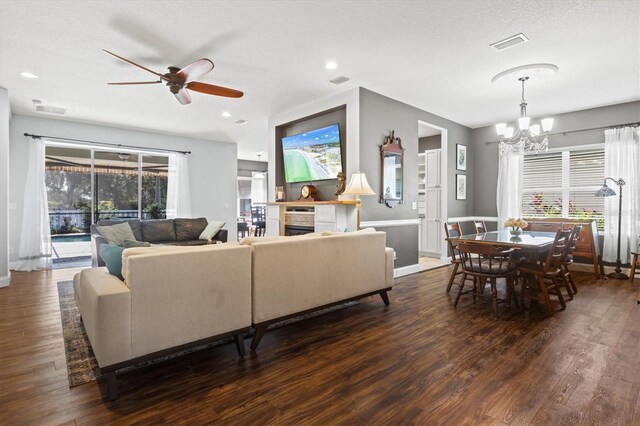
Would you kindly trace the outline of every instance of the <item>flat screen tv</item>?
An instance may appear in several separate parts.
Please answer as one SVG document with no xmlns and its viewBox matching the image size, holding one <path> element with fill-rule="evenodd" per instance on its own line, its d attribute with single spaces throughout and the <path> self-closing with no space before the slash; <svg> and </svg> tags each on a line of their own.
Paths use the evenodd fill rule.
<svg viewBox="0 0 640 426">
<path fill-rule="evenodd" d="M 335 179 L 338 173 L 342 171 L 342 156 L 340 142 L 339 124 L 329 126 L 282 138 L 282 142 L 285 178 L 286 183 L 305 182 L 330 179 Z"/>
</svg>

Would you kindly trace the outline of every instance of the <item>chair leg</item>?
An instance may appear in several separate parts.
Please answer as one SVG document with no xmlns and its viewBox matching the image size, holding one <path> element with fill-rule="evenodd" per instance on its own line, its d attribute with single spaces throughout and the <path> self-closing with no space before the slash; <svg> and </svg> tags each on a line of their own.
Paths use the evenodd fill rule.
<svg viewBox="0 0 640 426">
<path fill-rule="evenodd" d="M 379 292 L 379 293 L 385 305 L 389 307 L 390 303 L 387 291 L 385 290 L 383 290 Z"/>
<path fill-rule="evenodd" d="M 459 289 L 458 293 L 454 302 L 454 308 L 457 307 L 460 297 L 462 293 L 467 276 L 466 272 L 462 274 L 462 279 L 459 285 Z M 475 293 L 474 291 L 474 295 L 475 297 Z M 475 278 L 474 281 L 475 283 Z"/>
<path fill-rule="evenodd" d="M 557 276 L 552 279 L 556 290 L 558 299 L 561 305 L 562 309 L 566 309 L 566 304 L 560 286 L 559 278 Z"/>
<path fill-rule="evenodd" d="M 569 268 L 568 265 L 562 265 L 562 267 L 564 274 L 567 278 L 572 289 L 573 294 L 577 294 L 578 290 L 576 286 Z"/>
<path fill-rule="evenodd" d="M 516 278 L 508 278 L 507 285 L 510 285 L 511 291 L 511 295 L 514 301 L 514 303 L 516 307 L 516 309 L 520 310 L 520 304 L 518 298 L 518 297 L 515 286 L 516 282 Z"/>
<path fill-rule="evenodd" d="M 255 326 L 255 333 L 252 340 L 250 348 L 250 349 L 253 353 L 257 348 L 267 329 L 268 325 L 269 324 L 262 323 L 264 324 L 259 324 Z"/>
<path fill-rule="evenodd" d="M 240 357 L 244 357 L 245 353 L 244 337 L 243 333 L 239 333 L 235 335 L 234 334 L 234 339 L 237 350 Z"/>
<path fill-rule="evenodd" d="M 454 269 L 451 274 L 446 290 L 446 293 L 449 293 L 451 289 L 460 264 L 459 263 L 455 263 L 454 265 Z"/>
<path fill-rule="evenodd" d="M 546 283 L 545 283 L 543 278 L 539 276 L 538 282 L 539 288 L 543 295 L 547 310 L 547 315 L 549 316 L 553 316 L 554 312 L 553 307 L 547 288 Z"/>
<path fill-rule="evenodd" d="M 560 277 L 563 285 L 567 291 L 568 296 L 570 300 L 573 300 L 573 293 L 569 283 L 565 275 L 561 270 L 560 275 Z"/>
<path fill-rule="evenodd" d="M 491 285 L 492 299 L 493 309 L 496 320 L 497 319 L 499 318 L 498 311 L 497 290 L 496 279 L 491 277 L 490 281 Z M 483 286 L 484 288 L 484 283 Z"/>
</svg>

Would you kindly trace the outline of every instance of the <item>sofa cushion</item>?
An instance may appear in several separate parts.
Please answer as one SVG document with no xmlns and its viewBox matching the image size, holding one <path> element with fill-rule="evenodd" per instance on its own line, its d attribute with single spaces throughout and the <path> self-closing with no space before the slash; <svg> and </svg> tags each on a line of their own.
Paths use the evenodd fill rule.
<svg viewBox="0 0 640 426">
<path fill-rule="evenodd" d="M 125 248 L 120 246 L 109 244 L 102 244 L 99 249 L 100 255 L 102 259 L 103 259 L 110 274 L 115 276 L 121 280 L 124 280 L 122 273 L 122 254 Z"/>
<path fill-rule="evenodd" d="M 141 241 L 126 239 L 124 242 L 124 248 L 143 247 L 150 247 L 151 244 L 149 242 Z"/>
<path fill-rule="evenodd" d="M 174 224 L 174 219 L 161 219 L 159 220 L 146 220 L 141 222 L 143 240 L 148 242 L 169 241 L 176 241 L 176 236 Z"/>
<path fill-rule="evenodd" d="M 210 239 L 218 233 L 218 231 L 222 229 L 226 222 L 222 221 L 211 221 L 202 232 L 199 237 L 199 239 L 206 240 Z"/>
<path fill-rule="evenodd" d="M 96 226 L 111 226 L 123 223 L 128 223 L 131 229 L 136 240 L 141 241 L 143 240 L 141 228 L 141 221 L 138 219 L 123 219 L 113 218 L 111 219 L 101 219 L 97 222 Z"/>
<path fill-rule="evenodd" d="M 135 240 L 135 237 L 129 224 L 125 222 L 120 223 L 108 226 L 97 226 L 96 228 L 99 233 L 107 239 L 108 243 L 113 245 L 120 246 L 124 246 L 124 241 L 128 239 L 129 240 Z"/>
<path fill-rule="evenodd" d="M 198 240 L 200 235 L 204 231 L 208 224 L 207 218 L 196 218 L 192 219 L 184 218 L 176 218 L 174 220 L 175 226 L 176 240 L 181 241 Z"/>
</svg>

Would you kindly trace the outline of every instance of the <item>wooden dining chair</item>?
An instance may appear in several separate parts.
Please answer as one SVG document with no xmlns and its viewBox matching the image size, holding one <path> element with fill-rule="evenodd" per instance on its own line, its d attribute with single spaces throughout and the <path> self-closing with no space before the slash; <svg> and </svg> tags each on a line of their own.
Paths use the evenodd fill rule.
<svg viewBox="0 0 640 426">
<path fill-rule="evenodd" d="M 476 235 L 477 234 L 486 233 L 487 231 L 487 229 L 485 221 L 476 221 L 474 220 L 473 222 Z"/>
<path fill-rule="evenodd" d="M 555 295 L 559 301 L 562 309 L 566 309 L 566 304 L 561 290 L 561 286 L 565 287 L 568 294 L 572 295 L 570 286 L 564 282 L 562 273 L 561 264 L 568 252 L 568 240 L 570 231 L 558 230 L 551 247 L 545 258 L 542 262 L 533 261 L 523 261 L 518 264 L 517 269 L 522 275 L 521 297 L 524 299 L 533 299 L 541 301 L 545 303 L 548 316 L 553 316 L 554 312 L 553 305 L 549 295 Z"/>
<path fill-rule="evenodd" d="M 571 231 L 568 241 L 568 250 L 564 259 L 561 263 L 562 275 L 563 279 L 566 284 L 570 285 L 572 293 L 576 294 L 578 291 L 570 271 L 569 267 L 573 262 L 573 256 L 580 233 L 582 230 L 582 226 L 576 224 Z"/>
<path fill-rule="evenodd" d="M 461 261 L 459 257 L 459 253 L 457 249 L 457 244 L 447 239 L 454 237 L 453 238 L 461 236 L 461 232 L 459 223 L 455 222 L 456 223 L 444 223 L 445 233 L 451 257 L 451 262 L 454 266 L 445 292 L 449 293 L 451 289 L 454 282 L 456 276 L 462 274 Z"/>
<path fill-rule="evenodd" d="M 466 243 L 460 243 L 457 247 L 460 253 L 461 263 L 463 270 L 463 276 L 459 286 L 459 290 L 454 304 L 456 308 L 462 294 L 473 292 L 474 297 L 486 297 L 482 291 L 487 281 L 491 283 L 491 294 L 487 296 L 492 299 L 493 311 L 496 319 L 498 319 L 498 303 L 505 303 L 508 307 L 512 299 L 519 310 L 519 303 L 515 289 L 515 284 L 517 273 L 516 265 L 512 261 L 512 256 L 515 250 L 489 245 Z M 506 281 L 506 298 L 502 300 L 498 299 L 497 282 L 500 277 Z M 470 290 L 464 291 L 465 282 L 468 276 L 473 277 L 474 287 Z"/>
</svg>

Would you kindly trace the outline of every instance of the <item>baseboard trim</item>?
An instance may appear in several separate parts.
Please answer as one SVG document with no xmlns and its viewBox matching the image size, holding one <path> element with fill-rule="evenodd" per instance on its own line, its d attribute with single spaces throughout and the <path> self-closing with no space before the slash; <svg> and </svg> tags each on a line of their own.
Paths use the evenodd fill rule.
<svg viewBox="0 0 640 426">
<path fill-rule="evenodd" d="M 416 273 L 420 272 L 420 268 L 419 264 L 413 264 L 415 265 L 410 265 L 402 267 L 396 268 L 394 270 L 394 278 L 397 278 Z"/>
<path fill-rule="evenodd" d="M 391 220 L 369 221 L 364 221 L 360 223 L 360 228 L 374 227 L 375 228 L 395 227 L 404 226 L 418 226 L 420 223 L 419 219 L 399 219 L 397 220 Z"/>
<path fill-rule="evenodd" d="M 11 279 L 11 272 L 9 271 L 7 276 L 3 277 L 0 277 L 0 288 L 9 286 Z"/>
</svg>

